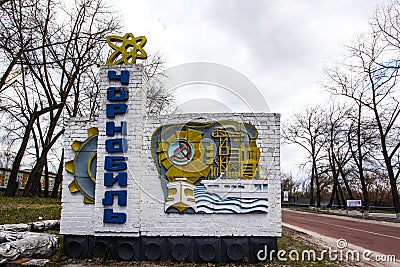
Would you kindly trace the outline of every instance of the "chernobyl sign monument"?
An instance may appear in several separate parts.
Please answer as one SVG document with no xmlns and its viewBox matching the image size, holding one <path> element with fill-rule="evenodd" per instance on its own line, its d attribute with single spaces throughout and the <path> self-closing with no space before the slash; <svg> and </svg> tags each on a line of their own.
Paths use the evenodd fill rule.
<svg viewBox="0 0 400 267">
<path fill-rule="evenodd" d="M 136 37 L 128 33 L 121 37 L 113 35 L 106 40 L 114 50 L 107 61 L 107 65 L 101 67 L 100 114 L 96 121 L 72 118 L 66 123 L 66 135 L 65 139 L 66 161 L 63 185 L 61 233 L 65 235 L 64 250 L 69 257 L 82 258 L 98 256 L 111 257 L 118 260 L 164 260 L 198 262 L 215 262 L 258 261 L 257 254 L 261 249 L 277 250 L 277 237 L 281 237 L 280 178 L 280 150 L 279 145 L 280 115 L 272 113 L 188 113 L 154 117 L 149 117 L 145 112 L 146 95 L 143 88 L 143 68 L 135 60 L 148 57 L 143 48 L 147 41 L 144 36 Z"/>
</svg>

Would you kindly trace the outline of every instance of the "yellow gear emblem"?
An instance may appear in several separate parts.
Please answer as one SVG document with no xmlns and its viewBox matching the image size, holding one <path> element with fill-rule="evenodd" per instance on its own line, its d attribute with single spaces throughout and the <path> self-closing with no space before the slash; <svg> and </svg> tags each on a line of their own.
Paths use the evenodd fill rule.
<svg viewBox="0 0 400 267">
<path fill-rule="evenodd" d="M 89 128 L 88 131 L 88 138 L 83 142 L 75 141 L 70 145 L 75 152 L 75 156 L 74 160 L 66 162 L 65 166 L 65 170 L 70 173 L 74 175 L 74 179 L 69 185 L 69 190 L 73 193 L 80 191 L 84 196 L 84 203 L 93 204 L 95 199 L 95 184 L 96 178 L 97 156 L 97 152 L 98 128 Z"/>
<path fill-rule="evenodd" d="M 210 169 L 208 165 L 204 163 L 205 149 L 202 140 L 202 132 L 190 128 L 180 129 L 173 129 L 176 127 L 169 127 L 161 133 L 161 137 L 158 143 L 157 153 L 159 157 L 159 162 L 166 170 L 166 176 L 170 182 L 175 181 L 176 178 L 184 177 L 188 179 L 188 183 L 194 184 L 198 181 L 200 177 L 207 177 L 210 171 Z"/>
</svg>

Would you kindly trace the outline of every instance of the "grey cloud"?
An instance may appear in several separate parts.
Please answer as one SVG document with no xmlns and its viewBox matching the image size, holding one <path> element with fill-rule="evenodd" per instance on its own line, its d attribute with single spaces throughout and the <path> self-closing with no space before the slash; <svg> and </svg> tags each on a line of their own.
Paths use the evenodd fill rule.
<svg viewBox="0 0 400 267">
<path fill-rule="evenodd" d="M 301 64 L 306 60 L 312 51 L 309 46 L 309 41 L 312 37 L 311 32 L 307 31 L 307 21 L 301 15 L 291 14 L 288 9 L 291 5 L 284 5 L 280 6 L 281 1 L 244 1 L 234 0 L 232 1 L 215 1 L 209 6 L 209 10 L 205 12 L 210 23 L 217 27 L 223 32 L 225 32 L 231 37 L 232 45 L 239 45 L 245 47 L 248 51 L 254 64 L 262 68 L 281 70 L 290 66 Z"/>
</svg>

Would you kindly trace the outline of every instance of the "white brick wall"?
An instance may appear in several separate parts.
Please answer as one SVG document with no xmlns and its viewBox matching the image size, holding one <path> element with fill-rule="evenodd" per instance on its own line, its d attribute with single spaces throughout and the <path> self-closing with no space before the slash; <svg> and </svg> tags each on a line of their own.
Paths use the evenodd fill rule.
<svg viewBox="0 0 400 267">
<path fill-rule="evenodd" d="M 72 233 L 76 235 L 89 235 L 93 234 L 93 223 L 94 205 L 83 204 L 83 196 L 80 192 L 74 193 L 70 193 L 68 186 L 74 180 L 73 175 L 64 170 L 62 188 L 62 217 L 60 227 L 60 233 L 65 234 Z M 65 123 L 66 130 L 66 134 L 64 134 L 64 144 L 65 162 L 67 162 L 74 159 L 75 153 L 72 149 L 71 145 L 73 141 L 85 141 L 88 137 L 87 129 L 97 126 L 97 122 L 90 121 L 86 118 L 72 118 Z"/>
<path fill-rule="evenodd" d="M 99 136 L 97 160 L 96 201 L 95 205 L 84 205 L 82 201 L 83 197 L 72 196 L 67 187 L 69 178 L 64 178 L 63 187 L 62 234 L 81 234 L 86 231 L 86 234 L 133 236 L 141 235 L 148 236 L 281 236 L 280 161 L 280 114 L 267 113 L 203 114 L 177 114 L 165 116 L 158 118 L 147 118 L 144 113 L 145 96 L 142 90 L 141 66 L 104 67 L 101 78 L 103 98 L 101 104 L 103 108 L 100 112 L 100 117 L 96 123 L 99 129 Z M 253 124 L 257 128 L 259 135 L 256 145 L 261 149 L 260 168 L 260 176 L 269 179 L 269 213 L 227 214 L 176 214 L 164 212 L 164 195 L 159 176 L 150 149 L 152 133 L 161 125 L 175 123 L 184 123 L 190 121 L 209 122 L 219 120 L 231 120 Z M 102 200 L 106 189 L 103 185 L 103 177 L 105 149 L 105 123 L 107 119 L 105 115 L 106 91 L 110 84 L 107 77 L 107 69 L 116 70 L 118 74 L 121 69 L 129 69 L 131 73 L 129 89 L 130 90 L 129 109 L 125 117 L 128 124 L 128 150 L 125 154 L 128 158 L 128 206 L 118 209 L 128 214 L 127 222 L 121 225 L 103 224 L 103 209 Z M 73 127 L 66 132 L 73 132 L 75 128 L 81 128 L 75 135 L 76 139 L 85 135 L 84 129 L 90 128 L 70 123 Z M 90 221 L 90 223 L 85 223 L 86 227 L 74 228 L 78 221 Z M 75 213 L 74 219 L 68 216 L 75 210 L 82 210 L 82 213 Z M 70 144 L 68 135 L 65 145 Z M 69 151 L 68 156 L 73 157 Z"/>
</svg>

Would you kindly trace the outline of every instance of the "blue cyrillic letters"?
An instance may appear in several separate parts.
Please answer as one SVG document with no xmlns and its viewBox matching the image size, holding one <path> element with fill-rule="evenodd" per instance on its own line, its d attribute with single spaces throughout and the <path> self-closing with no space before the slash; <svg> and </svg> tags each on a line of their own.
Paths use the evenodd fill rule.
<svg viewBox="0 0 400 267">
<path fill-rule="evenodd" d="M 103 222 L 106 223 L 119 223 L 117 224 L 125 223 L 126 221 L 126 217 L 127 217 L 125 213 L 115 213 L 114 214 L 113 209 L 104 209 Z"/>
<path fill-rule="evenodd" d="M 124 87 L 109 87 L 107 91 L 107 98 L 108 100 L 113 102 L 118 101 L 127 101 L 129 97 L 129 91 Z"/>
<path fill-rule="evenodd" d="M 113 185 L 117 180 L 119 186 L 127 186 L 127 173 L 125 172 L 119 172 L 114 178 L 113 173 L 104 173 L 104 185 L 107 186 L 113 186 Z"/>
<path fill-rule="evenodd" d="M 107 118 L 115 118 L 115 115 L 120 114 L 125 114 L 127 110 L 128 106 L 125 104 L 106 104 L 106 114 Z"/>
<path fill-rule="evenodd" d="M 104 184 L 107 188 L 104 193 L 104 197 L 102 201 L 103 206 L 110 206 L 115 205 L 114 200 L 114 196 L 117 196 L 117 205 L 123 207 L 127 206 L 127 199 L 128 197 L 127 190 L 111 190 L 113 186 L 126 187 L 128 176 L 126 171 L 128 158 L 117 154 L 120 153 L 125 153 L 128 149 L 128 143 L 127 139 L 120 136 L 127 136 L 127 121 L 121 121 L 122 115 L 126 114 L 128 110 L 128 105 L 123 102 L 127 102 L 129 98 L 129 92 L 128 87 L 123 85 L 129 85 L 129 79 L 130 73 L 126 70 L 122 70 L 118 76 L 116 71 L 110 70 L 108 73 L 108 77 L 110 81 L 119 81 L 122 86 L 110 86 L 107 90 L 107 101 L 116 103 L 106 103 L 106 116 L 110 121 L 106 121 L 106 136 L 111 138 L 105 140 L 105 149 L 106 153 L 115 155 L 111 156 L 106 154 L 104 164 L 104 170 L 109 172 L 104 172 Z M 127 214 L 123 212 L 114 212 L 114 210 L 110 208 L 104 208 L 103 221 L 105 223 L 116 223 L 118 224 L 125 223 L 127 219 Z M 114 119 L 118 116 L 117 120 Z"/>
<path fill-rule="evenodd" d="M 108 76 L 109 80 L 116 80 L 121 82 L 121 84 L 125 85 L 129 84 L 129 75 L 130 77 L 129 71 L 123 70 L 119 76 L 118 74 L 117 76 L 116 71 L 108 71 Z"/>
</svg>

